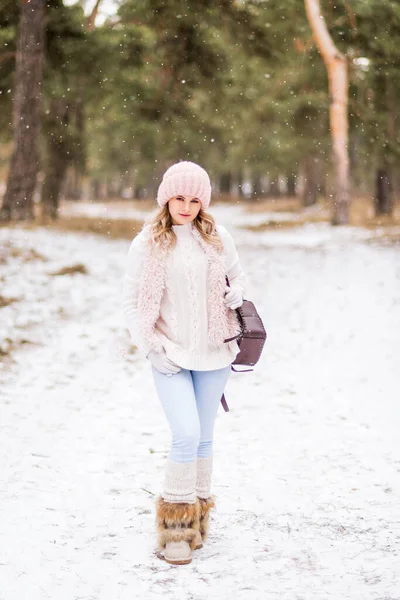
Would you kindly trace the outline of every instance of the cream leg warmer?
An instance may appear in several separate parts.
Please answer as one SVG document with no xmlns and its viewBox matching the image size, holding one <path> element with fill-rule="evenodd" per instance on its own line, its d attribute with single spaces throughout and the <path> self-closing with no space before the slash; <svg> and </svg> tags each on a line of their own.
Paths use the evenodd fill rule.
<svg viewBox="0 0 400 600">
<path fill-rule="evenodd" d="M 197 470 L 196 491 L 197 497 L 206 499 L 210 497 L 211 493 L 212 463 L 213 465 L 213 455 L 209 455 L 211 456 L 205 458 L 197 457 Z"/>
<path fill-rule="evenodd" d="M 196 460 L 188 463 L 179 463 L 172 461 L 168 456 L 166 466 L 162 497 L 168 502 L 195 503 L 196 501 Z"/>
</svg>

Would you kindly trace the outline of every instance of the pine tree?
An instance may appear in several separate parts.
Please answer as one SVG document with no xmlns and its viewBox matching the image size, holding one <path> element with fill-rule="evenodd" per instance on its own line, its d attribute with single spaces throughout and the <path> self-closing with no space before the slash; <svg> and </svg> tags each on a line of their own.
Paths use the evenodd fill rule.
<svg viewBox="0 0 400 600">
<path fill-rule="evenodd" d="M 18 5 L 20 10 L 13 98 L 14 149 L 11 159 L 7 183 L 7 187 L 0 214 L 0 220 L 24 220 L 33 218 L 33 195 L 36 183 L 37 174 L 40 166 L 39 143 L 39 138 L 41 126 L 41 110 L 44 56 L 45 40 L 45 0 L 32 0 L 28 2 L 21 0 Z"/>
</svg>

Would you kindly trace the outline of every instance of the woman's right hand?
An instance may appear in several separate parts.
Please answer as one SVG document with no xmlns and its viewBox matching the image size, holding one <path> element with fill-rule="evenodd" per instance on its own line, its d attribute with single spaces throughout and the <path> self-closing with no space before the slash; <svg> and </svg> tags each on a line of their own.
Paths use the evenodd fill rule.
<svg viewBox="0 0 400 600">
<path fill-rule="evenodd" d="M 164 374 L 174 374 L 178 373 L 181 369 L 177 364 L 172 361 L 167 357 L 164 349 L 160 353 L 153 350 L 150 351 L 147 357 L 155 368 L 159 371 Z"/>
</svg>

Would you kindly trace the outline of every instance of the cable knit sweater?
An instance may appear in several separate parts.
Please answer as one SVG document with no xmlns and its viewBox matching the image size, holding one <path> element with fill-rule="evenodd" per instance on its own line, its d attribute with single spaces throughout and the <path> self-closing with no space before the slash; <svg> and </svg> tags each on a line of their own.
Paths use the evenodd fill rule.
<svg viewBox="0 0 400 600">
<path fill-rule="evenodd" d="M 177 244 L 167 259 L 165 287 L 160 307 L 160 314 L 156 324 L 156 331 L 168 357 L 182 368 L 197 370 L 211 370 L 225 367 L 232 363 L 239 351 L 239 347 L 236 341 L 223 343 L 220 348 L 211 348 L 208 343 L 207 328 L 207 260 L 204 252 L 191 233 L 192 223 L 181 225 L 172 225 L 177 238 Z M 146 357 L 150 349 L 140 333 L 137 304 L 139 289 L 139 279 L 145 251 L 144 237 L 141 231 L 132 241 L 128 253 L 122 291 L 122 305 L 126 321 L 132 340 L 142 355 Z M 246 280 L 232 236 L 223 225 L 215 225 L 222 239 L 224 247 L 223 255 L 230 286 L 240 290 L 243 298 L 245 293 Z"/>
</svg>

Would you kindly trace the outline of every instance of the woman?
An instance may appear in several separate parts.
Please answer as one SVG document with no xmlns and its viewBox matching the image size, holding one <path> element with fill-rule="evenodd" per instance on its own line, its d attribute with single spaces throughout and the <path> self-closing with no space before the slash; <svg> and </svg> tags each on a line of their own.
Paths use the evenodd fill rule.
<svg viewBox="0 0 400 600">
<path fill-rule="evenodd" d="M 156 390 L 172 432 L 172 443 L 167 460 L 162 494 L 156 498 L 156 513 L 158 556 L 173 564 L 191 563 L 193 549 L 200 548 L 208 533 L 210 509 L 216 505 L 211 490 L 213 429 L 218 406 L 231 370 L 231 364 L 240 350 L 236 341 L 223 342 L 241 332 L 235 309 L 242 305 L 246 281 L 232 237 L 222 225 L 216 225 L 213 216 L 206 212 L 211 200 L 211 185 L 207 171 L 191 161 L 181 161 L 171 166 L 165 173 L 158 189 L 157 200 L 160 210 L 150 222 L 146 223 L 130 245 L 123 287 L 123 309 L 130 334 L 140 353 L 150 361 Z M 225 274 L 229 279 L 230 287 L 226 286 Z"/>
</svg>

